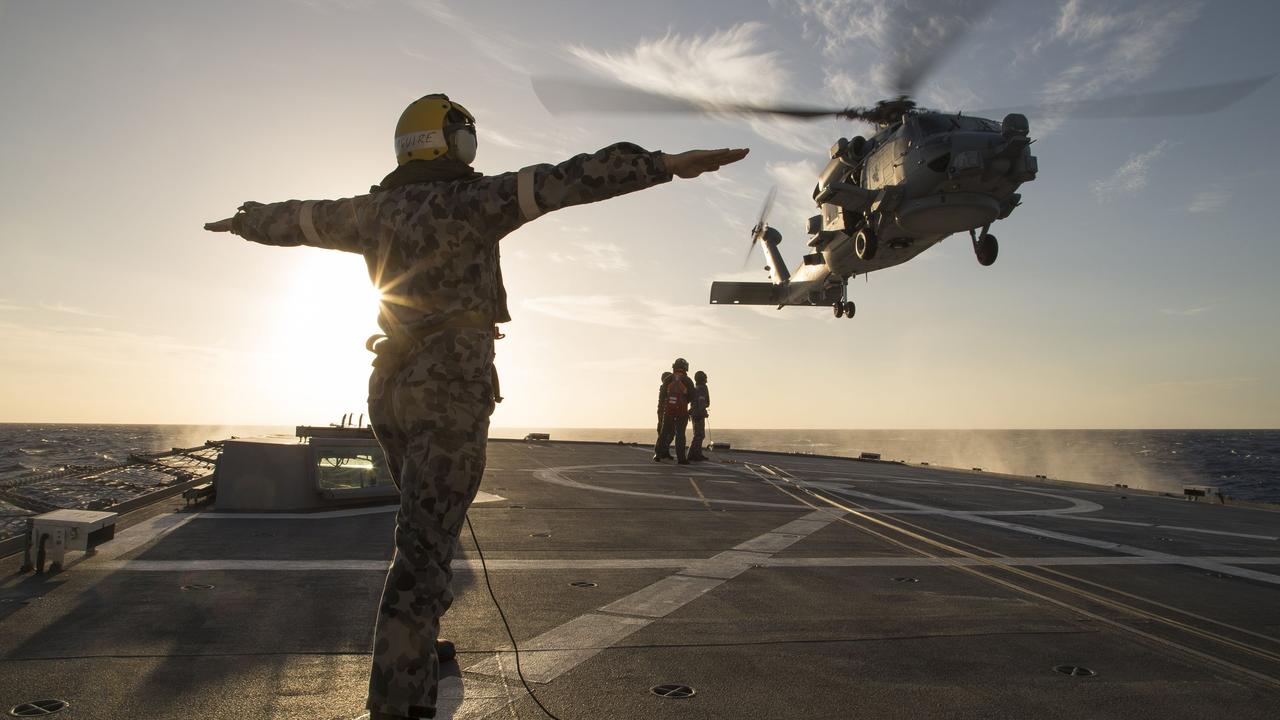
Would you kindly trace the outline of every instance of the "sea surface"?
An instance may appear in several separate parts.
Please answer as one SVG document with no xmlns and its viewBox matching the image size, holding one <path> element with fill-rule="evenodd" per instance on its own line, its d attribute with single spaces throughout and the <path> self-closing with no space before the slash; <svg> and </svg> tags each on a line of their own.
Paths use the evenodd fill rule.
<svg viewBox="0 0 1280 720">
<path fill-rule="evenodd" d="M 1238 499 L 1280 503 L 1280 430 L 723 430 L 712 427 L 708 439 L 741 448 L 849 456 L 878 451 L 884 459 L 1030 475 L 1040 474 L 1059 479 L 1178 492 L 1184 484 L 1209 484 Z M 0 480 L 35 470 L 48 470 L 67 465 L 107 465 L 126 461 L 130 452 L 152 452 L 199 445 L 208 440 L 267 435 L 293 436 L 294 427 L 257 426 L 0 424 Z M 655 439 L 653 429 L 545 428 L 494 428 L 491 436 L 519 438 L 528 432 L 550 432 L 552 438 L 650 443 Z"/>
</svg>

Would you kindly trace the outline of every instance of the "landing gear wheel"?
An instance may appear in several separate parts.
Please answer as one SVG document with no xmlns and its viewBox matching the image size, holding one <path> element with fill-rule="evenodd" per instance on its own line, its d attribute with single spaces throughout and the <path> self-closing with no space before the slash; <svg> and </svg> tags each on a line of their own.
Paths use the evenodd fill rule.
<svg viewBox="0 0 1280 720">
<path fill-rule="evenodd" d="M 843 310 L 844 316 L 850 318 L 854 317 L 856 310 L 856 304 L 852 301 L 846 301 L 843 305 Z"/>
<path fill-rule="evenodd" d="M 834 317 L 839 318 L 844 315 L 845 308 L 844 303 L 838 301 L 833 304 L 833 311 Z"/>
<path fill-rule="evenodd" d="M 870 261 L 875 257 L 878 245 L 878 239 L 875 233 L 867 228 L 864 228 L 857 231 L 854 238 L 854 245 L 855 253 L 859 260 L 866 261 Z"/>
<path fill-rule="evenodd" d="M 983 266 L 990 266 L 995 262 L 998 256 L 999 247 L 996 237 L 988 233 L 984 233 L 981 237 L 974 241 L 973 245 L 978 262 Z"/>
</svg>

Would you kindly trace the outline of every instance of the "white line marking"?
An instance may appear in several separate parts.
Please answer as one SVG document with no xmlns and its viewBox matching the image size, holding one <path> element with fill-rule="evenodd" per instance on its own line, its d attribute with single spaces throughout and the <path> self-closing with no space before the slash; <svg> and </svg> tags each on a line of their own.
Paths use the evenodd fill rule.
<svg viewBox="0 0 1280 720">
<path fill-rule="evenodd" d="M 849 489 L 841 489 L 840 494 L 873 500 L 878 502 L 920 509 L 934 509 L 947 516 L 1013 531 L 1116 552 L 1163 560 L 1179 558 L 1173 555 L 1125 544 L 1099 540 L 998 520 L 978 513 L 944 510 L 916 503 L 893 499 Z M 1182 557 L 1181 564 L 1272 584 L 1280 585 L 1280 576 L 1187 557 Z"/>
<path fill-rule="evenodd" d="M 525 649 L 546 651 L 526 656 L 521 650 L 521 664 L 527 678 L 540 682 L 548 682 L 651 623 L 702 596 L 749 568 L 744 555 L 756 560 L 766 557 L 753 553 L 745 554 L 738 550 L 713 556 L 705 565 L 727 577 L 706 577 L 681 574 L 669 576 L 601 608 L 596 612 L 588 613 L 523 643 Z M 469 673 L 504 676 L 503 653 L 466 668 Z M 844 513 L 823 509 L 803 516 L 812 532 L 840 518 Z M 798 535 L 786 534 L 791 544 L 802 538 Z M 751 545 L 753 540 L 738 546 Z M 775 532 L 760 537 L 779 534 Z"/>
<path fill-rule="evenodd" d="M 617 489 L 585 484 L 570 479 L 562 473 L 569 471 L 596 470 L 603 468 L 620 467 L 616 464 L 599 465 L 568 466 L 536 469 L 532 474 L 535 478 L 548 483 L 574 489 L 623 495 L 654 498 L 665 500 L 702 503 L 701 498 Z M 808 508 L 801 503 L 781 503 L 716 499 L 708 498 L 707 502 L 726 505 L 779 508 L 789 510 L 798 510 Z"/>
<path fill-rule="evenodd" d="M 396 512 L 399 508 L 399 503 L 341 510 L 322 511 L 302 513 L 287 513 L 219 512 L 215 510 L 197 514 L 195 518 L 205 520 L 320 520 L 361 516 Z M 479 504 L 506 500 L 507 498 L 480 490 L 472 504 Z"/>
<path fill-rule="evenodd" d="M 521 642 L 520 658 L 523 675 L 531 682 L 546 683 L 597 654 L 606 647 L 615 644 L 655 621 L 653 617 L 632 617 L 589 612 L 532 639 Z M 514 661 L 512 653 L 503 651 L 467 668 L 466 673 L 494 677 L 505 677 L 505 666 Z"/>
<path fill-rule="evenodd" d="M 123 530 L 118 536 L 106 543 L 90 558 L 86 559 L 86 565 L 116 560 L 124 555 L 134 551 L 174 531 L 192 520 L 201 517 L 199 513 L 187 514 L 170 513 L 154 517 Z"/>
<path fill-rule="evenodd" d="M 658 581 L 629 595 L 599 608 L 601 612 L 613 614 L 655 618 L 664 617 L 724 583 L 727 578 L 713 578 L 693 577 L 677 574 Z"/>
<path fill-rule="evenodd" d="M 1182 526 L 1164 525 L 1156 525 L 1157 528 L 1218 535 L 1275 541 L 1280 541 L 1280 537 L 1223 531 Z"/>
<path fill-rule="evenodd" d="M 730 579 L 753 567 L 803 567 L 807 568 L 929 566 L 955 564 L 975 565 L 996 564 L 1027 566 L 1079 565 L 1155 565 L 1186 564 L 1190 562 L 1238 565 L 1280 565 L 1280 556 L 1173 556 L 1154 557 L 1129 555 L 1119 556 L 1061 556 L 971 559 L 967 558 L 929 558 L 909 556 L 823 557 L 772 557 L 763 553 L 735 551 L 726 551 L 709 558 L 700 558 L 532 559 L 492 559 L 487 561 L 490 571 L 528 572 L 574 570 L 674 570 L 687 577 Z M 282 572 L 365 572 L 385 574 L 389 561 L 352 559 L 329 559 L 304 561 L 282 560 L 107 560 L 87 569 L 135 572 L 259 571 Z M 452 562 L 454 573 L 481 573 L 482 567 L 478 560 L 459 559 Z"/>
<path fill-rule="evenodd" d="M 360 516 L 396 512 L 399 508 L 398 504 L 343 510 L 323 511 L 308 513 L 253 513 L 221 512 L 213 511 L 200 513 L 194 517 L 203 520 L 319 520 Z"/>
</svg>

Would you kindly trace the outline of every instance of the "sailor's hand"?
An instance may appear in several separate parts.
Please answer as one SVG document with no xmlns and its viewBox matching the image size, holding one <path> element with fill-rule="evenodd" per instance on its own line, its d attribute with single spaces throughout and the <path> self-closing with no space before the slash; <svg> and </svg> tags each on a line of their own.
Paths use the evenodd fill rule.
<svg viewBox="0 0 1280 720">
<path fill-rule="evenodd" d="M 261 203 L 253 201 L 247 201 L 238 208 L 237 216 L 205 224 L 204 229 L 213 232 L 235 232 L 234 219 L 240 215 L 265 206 Z"/>
<path fill-rule="evenodd" d="M 736 162 L 744 158 L 748 154 L 749 148 L 731 149 L 726 148 L 713 150 L 693 150 L 675 154 L 664 154 L 663 159 L 667 170 L 676 176 L 687 179 L 696 177 L 705 172 L 718 170 L 722 166 Z"/>
<path fill-rule="evenodd" d="M 204 224 L 204 229 L 213 232 L 231 232 L 233 228 L 232 224 L 233 218 L 224 219 Z"/>
</svg>

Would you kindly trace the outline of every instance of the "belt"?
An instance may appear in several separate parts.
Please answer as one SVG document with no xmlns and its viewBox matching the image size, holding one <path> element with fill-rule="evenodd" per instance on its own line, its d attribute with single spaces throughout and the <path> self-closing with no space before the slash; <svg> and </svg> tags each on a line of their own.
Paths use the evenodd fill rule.
<svg viewBox="0 0 1280 720">
<path fill-rule="evenodd" d="M 398 339 L 402 342 L 407 341 L 411 343 L 418 341 L 438 332 L 450 329 L 482 329 L 495 328 L 496 334 L 496 327 L 491 319 L 478 313 L 462 313 L 438 322 L 414 328 L 395 338 L 385 334 L 373 334 L 366 341 L 366 349 L 371 352 L 379 352 L 377 346 L 386 349 L 384 341 L 394 344 Z"/>
<path fill-rule="evenodd" d="M 476 313 L 465 313 L 445 320 L 418 328 L 397 338 L 384 334 L 372 334 L 366 341 L 366 349 L 378 355 L 374 362 L 375 366 L 387 356 L 394 357 L 397 365 L 401 362 L 412 344 L 438 332 L 450 329 L 493 329 L 495 340 L 504 337 L 492 320 Z M 490 369 L 493 397 L 495 402 L 500 403 L 502 399 L 496 367 L 491 364 Z M 405 340 L 412 341 L 405 344 Z"/>
</svg>

